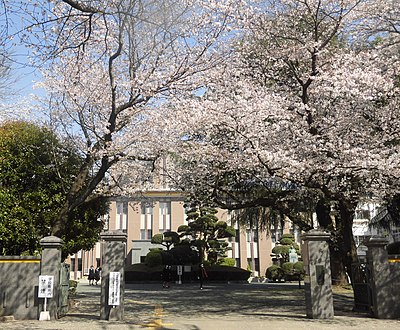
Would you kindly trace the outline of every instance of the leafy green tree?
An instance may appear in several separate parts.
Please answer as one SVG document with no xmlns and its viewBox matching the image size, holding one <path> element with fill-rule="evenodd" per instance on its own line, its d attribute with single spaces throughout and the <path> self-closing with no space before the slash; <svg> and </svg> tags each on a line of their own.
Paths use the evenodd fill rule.
<svg viewBox="0 0 400 330">
<path fill-rule="evenodd" d="M 67 193 L 83 162 L 79 154 L 67 143 L 63 143 L 48 129 L 25 122 L 6 122 L 0 126 L 0 254 L 5 255 L 35 254 L 40 248 L 39 242 L 41 238 L 50 234 L 52 226 L 67 197 Z M 97 219 L 108 211 L 108 204 L 104 197 L 98 196 L 93 196 L 69 214 L 68 221 L 60 236 L 65 242 L 63 256 L 65 257 L 70 253 L 74 253 L 82 249 L 89 249 L 96 243 L 99 234 L 103 227 L 103 223 Z"/>
<path fill-rule="evenodd" d="M 219 221 L 216 215 L 217 211 L 215 208 L 203 205 L 199 202 L 193 201 L 187 205 L 187 217 L 188 225 L 181 225 L 177 232 L 187 237 L 191 245 L 197 249 L 199 255 L 200 261 L 208 260 L 212 263 L 216 263 L 220 257 L 225 257 L 229 248 L 227 243 L 223 238 L 234 237 L 236 233 L 235 229 L 223 221 Z"/>
</svg>

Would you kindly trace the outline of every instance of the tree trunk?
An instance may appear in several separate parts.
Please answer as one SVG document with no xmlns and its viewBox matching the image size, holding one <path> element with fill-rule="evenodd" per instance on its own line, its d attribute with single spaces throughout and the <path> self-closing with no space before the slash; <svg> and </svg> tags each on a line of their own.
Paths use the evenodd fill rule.
<svg viewBox="0 0 400 330">
<path fill-rule="evenodd" d="M 69 191 L 68 192 L 65 202 L 58 216 L 52 225 L 51 231 L 53 235 L 61 237 L 65 228 L 67 222 L 72 211 L 87 201 L 97 186 L 103 179 L 107 171 L 117 160 L 109 161 L 108 157 L 104 156 L 101 161 L 101 164 L 93 176 L 90 171 L 91 171 L 96 160 L 89 155 L 88 155 Z"/>
<path fill-rule="evenodd" d="M 338 200 L 337 208 L 336 227 L 336 246 L 335 253 L 342 262 L 341 274 L 336 274 L 338 284 L 347 283 L 347 275 L 351 281 L 352 276 L 352 264 L 358 262 L 357 250 L 352 229 L 353 223 L 353 219 L 357 203 L 348 200 L 344 198 Z"/>
<path fill-rule="evenodd" d="M 348 284 L 348 275 L 351 279 L 351 264 L 357 261 L 357 257 L 356 248 L 352 231 L 353 218 L 356 204 L 342 198 L 338 201 L 337 208 L 337 214 L 335 218 L 335 223 L 333 223 L 331 216 L 331 202 L 326 199 L 319 200 L 316 207 L 316 212 L 319 225 L 324 229 L 332 233 L 332 238 L 329 244 L 331 263 L 332 285 L 341 285 Z"/>
</svg>

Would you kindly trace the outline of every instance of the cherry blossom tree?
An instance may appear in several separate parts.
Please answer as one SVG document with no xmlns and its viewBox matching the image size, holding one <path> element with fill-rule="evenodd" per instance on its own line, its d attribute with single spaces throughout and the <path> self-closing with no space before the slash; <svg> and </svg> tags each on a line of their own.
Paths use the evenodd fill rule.
<svg viewBox="0 0 400 330">
<path fill-rule="evenodd" d="M 358 17 L 361 23 L 361 27 L 355 31 L 358 39 L 367 44 L 371 44 L 375 47 L 381 49 L 381 59 L 382 63 L 389 63 L 392 69 L 399 66 L 398 56 L 400 43 L 400 9 L 396 1 L 366 1 L 361 7 L 359 11 Z M 388 228 L 394 224 L 396 225 L 400 216 L 400 193 L 398 188 L 395 192 L 389 189 L 383 201 L 383 208 L 374 221 L 381 226 Z M 385 127 L 389 128 L 389 133 L 394 137 L 398 136 L 399 132 L 398 127 L 398 121 L 389 115 L 385 123 Z M 398 105 L 393 104 L 393 113 L 397 113 Z M 394 138 L 390 144 L 399 144 L 398 139 Z M 399 83 L 397 71 L 397 86 Z"/>
<path fill-rule="evenodd" d="M 130 193 L 149 176 L 149 169 L 155 168 L 157 158 L 167 153 L 178 162 L 172 175 L 185 190 L 194 190 L 232 208 L 255 206 L 279 207 L 284 214 L 295 217 L 292 207 L 300 197 L 308 202 L 297 209 L 314 208 L 319 216 L 320 225 L 337 233 L 337 260 L 348 267 L 357 256 L 351 230 L 353 212 L 358 202 L 370 192 L 379 197 L 392 195 L 398 188 L 399 177 L 398 142 L 399 121 L 398 104 L 398 60 L 396 50 L 396 29 L 389 22 L 396 22 L 395 2 L 377 8 L 372 0 L 275 0 L 267 1 L 199 0 L 127 1 L 66 0 L 62 1 L 4 1 L 9 11 L 24 8 L 21 42 L 29 46 L 35 63 L 42 68 L 44 79 L 41 85 L 48 90 L 51 123 L 75 140 L 86 160 L 69 193 L 65 205 L 53 227 L 53 233 L 57 234 L 65 223 L 67 214 L 90 197 L 93 192 L 125 187 L 123 193 Z"/>
<path fill-rule="evenodd" d="M 68 214 L 84 201 L 88 201 L 94 191 L 103 191 L 124 185 L 124 194 L 130 193 L 148 177 L 155 161 L 169 147 L 159 139 L 165 132 L 154 114 L 173 95 L 185 90 L 195 90 L 202 86 L 201 77 L 206 71 L 224 60 L 224 48 L 234 26 L 245 13 L 246 3 L 231 0 L 215 1 L 196 0 L 128 1 L 65 0 L 61 1 L 20 1 L 7 2 L 9 10 L 23 9 L 24 28 L 18 35 L 31 51 L 31 55 L 37 65 L 41 68 L 44 79 L 40 86 L 48 91 L 50 109 L 49 118 L 52 125 L 75 140 L 77 145 L 85 156 L 85 162 L 69 192 L 63 209 L 52 227 L 53 234 L 57 235 L 65 224 Z"/>
<path fill-rule="evenodd" d="M 357 204 L 372 193 L 378 198 L 399 189 L 398 130 L 400 119 L 398 112 L 398 68 L 395 57 L 384 57 L 388 60 L 382 64 L 382 48 L 357 42 L 354 38 L 360 23 L 358 10 L 366 10 L 361 1 L 311 1 L 283 0 L 263 2 L 247 22 L 247 35 L 238 41 L 234 57 L 226 64 L 215 69 L 203 96 L 182 101 L 180 106 L 188 111 L 184 117 L 187 125 L 176 123 L 183 130 L 180 148 L 175 154 L 183 166 L 179 168 L 182 182 L 192 189 L 202 183 L 198 190 L 210 197 L 224 203 L 228 200 L 231 208 L 254 206 L 279 207 L 278 203 L 283 202 L 281 208 L 294 205 L 286 202 L 304 196 L 304 189 L 313 200 L 320 226 L 333 232 L 332 259 L 339 262 L 333 275 L 339 282 L 344 279 L 345 266 L 348 271 L 357 257 L 352 231 L 352 220 Z M 193 172 L 197 173 L 198 178 L 193 178 Z M 188 170 L 189 176 L 182 170 Z"/>
</svg>

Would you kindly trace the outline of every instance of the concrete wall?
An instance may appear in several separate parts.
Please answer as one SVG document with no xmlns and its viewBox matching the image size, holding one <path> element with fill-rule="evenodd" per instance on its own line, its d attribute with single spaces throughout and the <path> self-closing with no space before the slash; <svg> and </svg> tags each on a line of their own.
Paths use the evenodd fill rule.
<svg viewBox="0 0 400 330">
<path fill-rule="evenodd" d="M 0 256 L 0 316 L 12 316 L 16 319 L 29 319 L 38 320 L 41 312 L 43 309 L 44 298 L 38 299 L 39 275 L 49 275 L 54 276 L 53 289 L 53 298 L 49 298 L 47 302 L 47 311 L 51 319 L 57 318 L 59 314 L 59 308 L 61 256 L 61 249 L 63 242 L 60 238 L 53 236 L 49 236 L 41 239 L 40 244 L 43 248 L 41 257 L 27 256 Z"/>
<path fill-rule="evenodd" d="M 39 314 L 38 283 L 40 272 L 40 257 L 24 256 L 26 257 L 14 256 L 0 257 L 0 316 L 7 316 L 12 315 L 16 319 L 39 319 Z"/>
<path fill-rule="evenodd" d="M 152 244 L 151 241 L 147 241 L 135 240 L 133 241 L 132 242 L 132 249 L 131 249 L 127 258 L 128 260 L 126 261 L 127 265 L 139 263 L 141 263 L 141 259 L 142 257 L 147 255 L 150 250 L 151 249 L 160 248 L 165 250 L 165 247 L 161 245 L 157 244 Z"/>
</svg>

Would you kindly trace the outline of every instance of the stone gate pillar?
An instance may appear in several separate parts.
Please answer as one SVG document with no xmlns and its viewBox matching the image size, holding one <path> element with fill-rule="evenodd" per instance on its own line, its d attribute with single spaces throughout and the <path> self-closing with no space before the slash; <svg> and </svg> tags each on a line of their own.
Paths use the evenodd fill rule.
<svg viewBox="0 0 400 330">
<path fill-rule="evenodd" d="M 49 313 L 51 319 L 56 319 L 58 316 L 58 310 L 59 292 L 60 280 L 61 258 L 61 249 L 64 243 L 63 240 L 55 236 L 49 236 L 41 239 L 40 244 L 42 248 L 40 274 L 43 275 L 54 276 L 53 289 L 53 298 L 49 298 L 47 301 L 47 308 L 46 308 Z M 42 300 L 39 307 L 41 312 L 43 310 L 43 304 Z"/>
<path fill-rule="evenodd" d="M 368 247 L 367 258 L 370 274 L 370 281 L 372 301 L 372 309 L 374 317 L 385 319 L 394 319 L 400 317 L 399 291 L 400 287 L 400 267 L 394 264 L 390 266 L 388 259 L 388 254 L 386 247 L 389 241 L 384 237 L 370 237 L 364 244 Z"/>
<path fill-rule="evenodd" d="M 304 283 L 305 287 L 306 309 L 307 317 L 317 319 L 326 319 L 333 318 L 334 314 L 333 305 L 333 300 L 331 280 L 330 257 L 328 242 L 331 234 L 317 230 L 311 230 L 300 237 L 303 239 L 302 254 L 305 271 L 305 276 Z"/>
<path fill-rule="evenodd" d="M 103 260 L 101 276 L 102 276 L 101 283 L 100 319 L 105 320 L 117 320 L 119 321 L 124 319 L 124 292 L 125 286 L 124 269 L 126 253 L 126 248 L 127 234 L 118 229 L 113 231 L 108 231 L 101 234 L 101 238 L 103 246 L 102 259 Z"/>
</svg>

